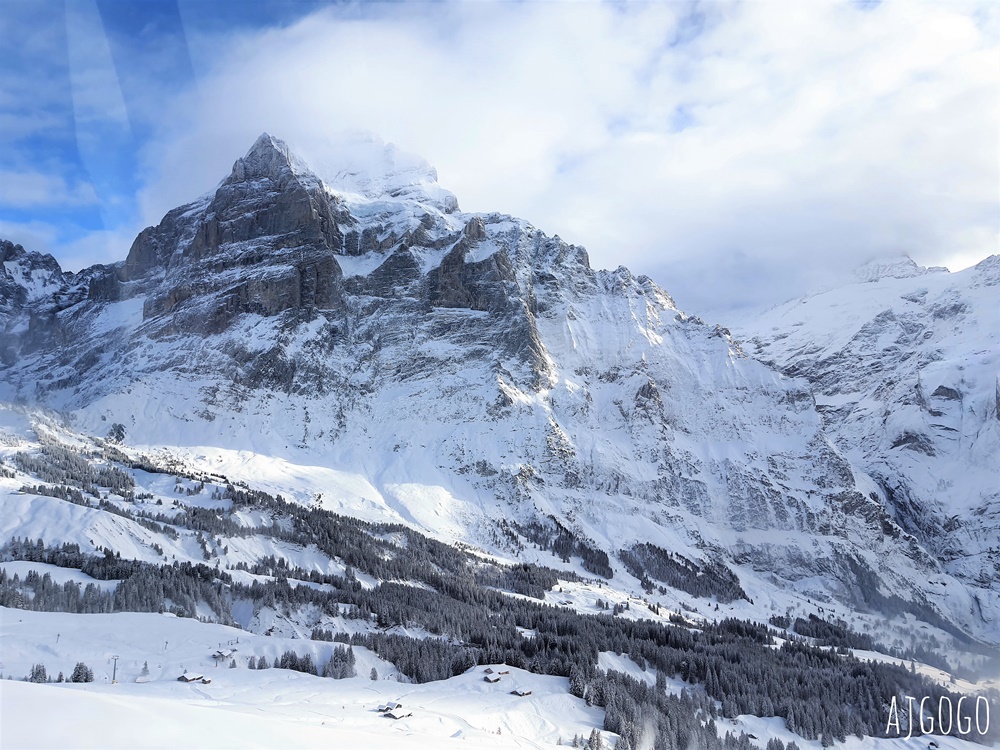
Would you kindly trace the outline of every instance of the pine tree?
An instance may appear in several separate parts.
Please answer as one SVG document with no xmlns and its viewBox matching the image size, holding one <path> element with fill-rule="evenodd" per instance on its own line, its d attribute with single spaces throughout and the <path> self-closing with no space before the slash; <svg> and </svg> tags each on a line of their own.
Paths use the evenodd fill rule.
<svg viewBox="0 0 1000 750">
<path fill-rule="evenodd" d="M 70 681 L 76 683 L 93 682 L 94 678 L 93 671 L 86 665 L 82 662 L 78 662 L 75 666 L 70 678 Z"/>
<path fill-rule="evenodd" d="M 371 670 L 370 675 L 370 680 L 373 681 L 377 681 L 378 679 L 378 674 L 377 669 L 373 667 Z"/>
</svg>

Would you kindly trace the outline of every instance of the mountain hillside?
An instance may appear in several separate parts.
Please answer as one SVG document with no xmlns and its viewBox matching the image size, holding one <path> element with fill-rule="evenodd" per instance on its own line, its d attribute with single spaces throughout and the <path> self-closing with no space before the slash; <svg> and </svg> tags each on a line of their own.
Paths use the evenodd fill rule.
<svg viewBox="0 0 1000 750">
<path fill-rule="evenodd" d="M 557 558 L 632 590 L 660 586 L 719 603 L 753 600 L 763 590 L 783 589 L 861 610 L 911 614 L 995 643 L 1000 603 L 995 575 L 963 565 L 906 513 L 900 488 L 912 486 L 917 464 L 875 461 L 887 440 L 920 459 L 944 454 L 944 446 L 975 433 L 985 451 L 996 434 L 996 405 L 973 388 L 944 368 L 923 373 L 921 397 L 883 437 L 866 422 L 831 419 L 825 382 L 807 366 L 811 354 L 798 349 L 795 367 L 761 345 L 755 360 L 722 327 L 710 326 L 677 310 L 669 295 L 643 275 L 591 269 L 586 252 L 509 215 L 463 213 L 429 168 L 387 153 L 375 178 L 348 169 L 325 182 L 277 139 L 264 133 L 212 194 L 174 210 L 138 236 L 123 262 L 65 275 L 51 258 L 8 248 L 3 281 L 0 399 L 67 413 L 75 430 L 122 441 L 133 450 L 167 452 L 201 471 L 218 471 L 262 484 L 301 502 L 373 520 L 399 522 L 450 543 L 463 542 L 504 557 Z M 979 559 L 989 559 L 990 501 L 977 490 L 996 471 L 978 458 L 972 489 L 963 484 L 958 522 L 976 541 Z M 993 262 L 981 275 L 977 302 L 917 300 L 946 340 L 948 320 L 977 320 L 986 329 Z M 943 432 L 914 427 L 939 401 Z M 891 336 L 910 335 L 910 324 L 891 319 Z M 867 372 L 849 352 L 845 365 Z M 839 424 L 857 424 L 856 441 Z M 937 476 L 934 463 L 918 470 Z"/>
<path fill-rule="evenodd" d="M 740 332 L 753 354 L 791 377 L 806 378 L 810 383 L 827 432 L 846 456 L 878 482 L 878 494 L 896 522 L 922 542 L 954 576 L 983 589 L 995 590 L 1000 582 L 1000 336 L 1000 256 L 995 255 L 960 273 L 919 267 L 908 258 L 889 264 L 870 265 L 859 272 L 857 283 L 787 303 L 742 324 Z"/>
</svg>

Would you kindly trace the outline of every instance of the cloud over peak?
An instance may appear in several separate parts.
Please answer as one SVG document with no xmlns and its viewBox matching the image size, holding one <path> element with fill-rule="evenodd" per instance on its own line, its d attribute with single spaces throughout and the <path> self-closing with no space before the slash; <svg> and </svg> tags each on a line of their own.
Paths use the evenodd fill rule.
<svg viewBox="0 0 1000 750">
<path fill-rule="evenodd" d="M 170 208 L 211 189 L 262 130 L 288 140 L 323 178 L 386 174 L 380 158 L 343 149 L 343 132 L 373 132 L 399 147 L 392 160 L 414 152 L 436 165 L 442 185 L 455 192 L 464 209 L 513 213 L 588 249 L 595 265 L 627 264 L 669 288 L 681 306 L 696 311 L 771 304 L 843 275 L 870 258 L 907 252 L 921 264 L 961 267 L 996 251 L 1000 204 L 1000 78 L 997 11 L 989 3 L 886 0 L 878 4 L 836 1 L 801 3 L 464 3 L 423 5 L 331 6 L 275 24 L 201 24 L 198 5 L 179 4 L 193 80 L 135 82 L 142 65 L 121 78 L 124 90 L 144 90 L 141 102 L 125 97 L 133 132 L 145 132 L 139 146 L 137 211 L 143 223 L 154 223 Z M 120 51 L 128 46 L 111 35 L 111 49 Z"/>
</svg>

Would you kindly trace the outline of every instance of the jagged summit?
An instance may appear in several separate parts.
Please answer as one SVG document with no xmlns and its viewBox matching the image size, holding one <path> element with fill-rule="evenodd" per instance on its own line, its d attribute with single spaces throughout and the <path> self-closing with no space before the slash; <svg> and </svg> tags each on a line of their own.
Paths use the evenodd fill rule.
<svg viewBox="0 0 1000 750">
<path fill-rule="evenodd" d="M 10 315 L 27 302 L 42 298 L 60 288 L 66 277 L 56 260 L 50 255 L 25 250 L 21 245 L 0 239 L 0 331 Z"/>
<path fill-rule="evenodd" d="M 1000 254 L 994 254 L 982 260 L 974 268 L 975 280 L 976 285 L 993 286 L 1000 284 Z"/>
<path fill-rule="evenodd" d="M 458 212 L 458 203 L 454 194 L 439 186 L 437 170 L 423 158 L 406 152 L 370 132 L 348 132 L 333 135 L 315 146 L 307 159 L 281 139 L 263 131 L 243 157 L 235 162 L 231 173 L 222 184 L 235 184 L 267 179 L 277 184 L 278 189 L 283 189 L 286 181 L 292 178 L 311 185 L 323 184 L 324 188 L 347 199 L 372 201 L 387 200 L 405 200 L 425 205 L 443 213 Z"/>
<path fill-rule="evenodd" d="M 265 132 L 258 137 L 245 156 L 236 161 L 229 176 L 220 183 L 214 192 L 199 200 L 168 212 L 157 226 L 144 229 L 135 240 L 119 274 L 119 281 L 131 281 L 163 273 L 165 269 L 184 269 L 203 275 L 210 269 L 193 269 L 196 264 L 209 261 L 213 272 L 236 265 L 245 268 L 274 259 L 286 248 L 296 248 L 303 252 L 341 252 L 343 239 L 339 227 L 351 222 L 324 184 L 301 158 L 296 155 L 285 142 Z M 110 296 L 119 294 L 111 281 Z"/>
<path fill-rule="evenodd" d="M 925 267 L 918 264 L 905 254 L 901 254 L 895 257 L 874 259 L 856 269 L 853 274 L 856 280 L 863 283 L 874 282 L 888 278 L 901 279 L 918 277 L 931 273 L 947 273 L 949 269 L 939 266 Z"/>
<path fill-rule="evenodd" d="M 313 176 L 312 171 L 307 164 L 292 151 L 286 142 L 265 132 L 258 137 L 245 156 L 235 162 L 228 181 L 237 182 L 258 178 L 280 179 L 287 171 L 300 176 Z"/>
</svg>

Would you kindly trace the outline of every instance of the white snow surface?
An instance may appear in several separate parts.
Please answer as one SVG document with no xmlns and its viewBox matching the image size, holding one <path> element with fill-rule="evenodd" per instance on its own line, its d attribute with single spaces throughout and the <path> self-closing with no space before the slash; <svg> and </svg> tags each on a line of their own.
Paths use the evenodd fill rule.
<svg viewBox="0 0 1000 750">
<path fill-rule="evenodd" d="M 32 748 L 122 748 L 315 748 L 353 744 L 372 748 L 425 750 L 454 747 L 550 749 L 603 724 L 603 712 L 568 694 L 567 679 L 533 674 L 500 664 L 478 666 L 455 678 L 416 686 L 385 678 L 391 668 L 366 649 L 355 647 L 359 678 L 332 680 L 280 669 L 247 670 L 249 656 L 273 658 L 288 649 L 322 660 L 335 644 L 263 635 L 166 615 L 130 613 L 83 615 L 0 609 L 0 746 L 12 750 Z M 742 715 L 731 721 L 719 720 L 719 733 L 747 731 L 762 748 L 772 736 L 808 750 L 821 750 L 819 741 L 807 741 L 787 730 L 782 719 Z M 37 685 L 18 681 L 35 664 L 44 664 L 50 675 L 68 675 L 81 660 L 95 672 L 94 683 Z M 599 666 L 653 682 L 656 676 L 616 653 L 601 653 Z M 845 750 L 907 750 L 914 741 L 848 737 Z M 394 722 L 376 711 L 377 705 L 398 701 L 411 716 Z M 951 737 L 934 737 L 941 750 L 972 750 L 981 746 Z M 238 666 L 217 665 L 211 654 L 220 649 L 231 650 Z M 485 667 L 510 672 L 493 685 L 483 681 Z M 185 672 L 203 675 L 211 682 L 183 684 L 176 679 Z M 668 687 L 673 693 L 692 686 L 670 679 Z M 533 691 L 526 698 L 510 694 L 513 688 Z M 374 666 L 381 678 L 373 682 L 367 675 Z M 607 742 L 614 742 L 614 735 L 603 733 Z"/>
<path fill-rule="evenodd" d="M 170 748 L 174 747 L 243 748 L 327 747 L 349 742 L 372 748 L 445 748 L 449 747 L 544 748 L 602 725 L 604 712 L 568 694 L 568 680 L 496 665 L 492 668 L 511 672 L 494 685 L 483 682 L 483 665 L 448 680 L 420 685 L 406 684 L 387 678 L 392 669 L 364 648 L 354 647 L 359 677 L 337 681 L 280 669 L 250 670 L 245 667 L 250 655 L 273 658 L 290 648 L 317 661 L 328 657 L 336 644 L 256 635 L 228 627 L 156 614 L 73 615 L 0 609 L 0 657 L 3 675 L 25 675 L 35 663 L 43 663 L 50 674 L 70 674 L 78 660 L 94 669 L 95 683 L 46 685 L 0 681 L 0 739 L 4 748 Z M 393 722 L 374 710 L 387 701 L 399 701 L 413 716 Z M 235 649 L 236 669 L 216 664 L 211 655 L 220 648 Z M 205 675 L 210 684 L 177 682 L 185 671 Z M 514 687 L 533 691 L 529 697 L 511 695 Z M 135 682 L 147 663 L 149 681 Z M 372 666 L 379 670 L 380 680 L 368 679 Z M 117 685 L 111 681 L 117 654 Z M 58 714 L 59 721 L 44 720 Z"/>
</svg>

